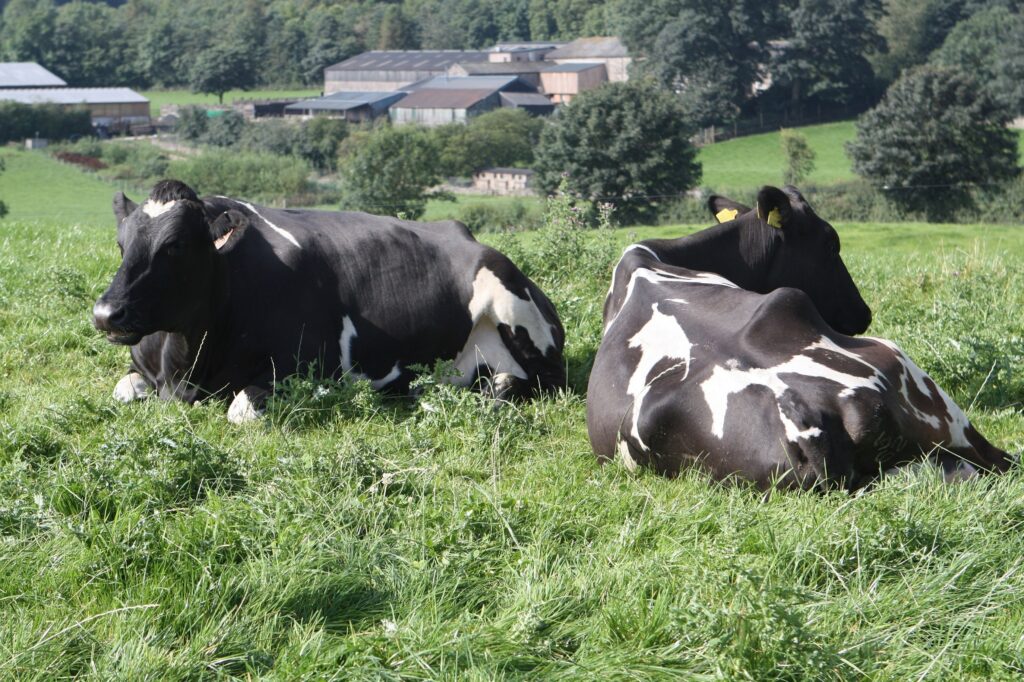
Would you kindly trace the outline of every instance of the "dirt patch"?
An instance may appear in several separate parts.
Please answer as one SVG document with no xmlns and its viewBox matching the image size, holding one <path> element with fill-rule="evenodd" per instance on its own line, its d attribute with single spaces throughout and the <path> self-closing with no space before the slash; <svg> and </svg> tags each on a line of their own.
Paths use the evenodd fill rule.
<svg viewBox="0 0 1024 682">
<path fill-rule="evenodd" d="M 109 167 L 98 158 L 73 152 L 59 152 L 55 154 L 56 158 L 64 162 L 74 164 L 90 170 L 100 170 Z"/>
</svg>

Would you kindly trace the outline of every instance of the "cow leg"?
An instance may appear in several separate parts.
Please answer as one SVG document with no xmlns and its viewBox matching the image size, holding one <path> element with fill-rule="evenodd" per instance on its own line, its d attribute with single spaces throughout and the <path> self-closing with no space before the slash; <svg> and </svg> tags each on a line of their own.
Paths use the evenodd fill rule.
<svg viewBox="0 0 1024 682">
<path fill-rule="evenodd" d="M 119 380 L 114 389 L 113 394 L 113 398 L 118 401 L 123 403 L 127 403 L 148 398 L 152 393 L 152 389 L 140 373 L 132 371 L 127 374 Z"/>
<path fill-rule="evenodd" d="M 237 392 L 228 410 L 227 417 L 228 421 L 233 424 L 240 424 L 255 421 L 265 412 L 265 404 L 271 392 L 266 389 L 255 386 L 249 386 Z"/>
</svg>

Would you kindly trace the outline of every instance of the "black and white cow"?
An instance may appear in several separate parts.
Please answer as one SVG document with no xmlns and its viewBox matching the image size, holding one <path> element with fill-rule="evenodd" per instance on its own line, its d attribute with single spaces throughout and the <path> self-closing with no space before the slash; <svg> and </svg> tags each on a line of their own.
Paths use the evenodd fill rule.
<svg viewBox="0 0 1024 682">
<path fill-rule="evenodd" d="M 866 330 L 871 316 L 839 255 L 839 239 L 832 226 L 818 218 L 795 188 L 762 188 L 755 210 L 715 197 L 710 205 L 723 224 L 676 240 L 648 240 L 627 248 L 615 269 L 604 312 L 604 336 L 595 359 L 588 390 L 588 430 L 593 449 L 601 461 L 620 457 L 627 467 L 647 466 L 670 476 L 697 465 L 718 479 L 741 478 L 762 486 L 809 487 L 836 485 L 851 489 L 864 485 L 884 470 L 930 455 L 939 461 L 949 477 L 968 475 L 978 470 L 1003 470 L 1011 463 L 1007 454 L 991 445 L 971 425 L 963 411 L 897 347 L 887 340 L 849 336 Z"/>
<path fill-rule="evenodd" d="M 452 380 L 465 385 L 480 384 L 502 399 L 564 386 L 563 328 L 550 300 L 506 256 L 477 242 L 464 226 L 456 222 L 419 223 L 352 212 L 324 212 L 266 208 L 226 197 L 200 198 L 183 182 L 162 181 L 140 207 L 119 193 L 113 199 L 123 260 L 110 285 L 93 307 L 94 324 L 112 342 L 131 346 L 131 370 L 116 386 L 114 397 L 125 402 L 152 394 L 192 402 L 212 396 L 234 397 L 227 415 L 234 423 L 255 417 L 275 382 L 309 365 L 328 376 L 350 375 L 369 379 L 375 388 L 404 392 L 415 374 L 408 367 L 451 358 L 462 375 Z"/>
</svg>

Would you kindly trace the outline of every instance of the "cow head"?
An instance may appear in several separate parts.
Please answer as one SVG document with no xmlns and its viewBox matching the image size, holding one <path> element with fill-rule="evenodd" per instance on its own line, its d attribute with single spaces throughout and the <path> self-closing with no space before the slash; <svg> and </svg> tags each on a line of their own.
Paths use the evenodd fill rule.
<svg viewBox="0 0 1024 682">
<path fill-rule="evenodd" d="M 712 196 L 709 200 L 709 209 L 720 223 L 735 223 L 740 232 L 740 248 L 755 274 L 756 290 L 766 293 L 781 287 L 790 287 L 802 290 L 810 297 L 822 318 L 837 331 L 847 334 L 858 334 L 866 331 L 871 321 L 871 313 L 840 256 L 840 240 L 834 228 L 818 216 L 794 187 L 788 186 L 783 190 L 767 186 L 760 189 L 754 210 L 724 197 Z"/>
<path fill-rule="evenodd" d="M 232 223 L 246 220 L 238 211 L 230 211 L 211 222 L 204 212 L 203 205 L 190 187 L 178 181 L 164 180 L 155 186 L 146 202 L 139 207 L 120 192 L 115 195 L 113 205 L 118 224 L 117 241 L 122 254 L 122 261 L 109 287 L 93 306 L 94 324 L 112 343 L 134 345 L 144 336 L 158 331 L 183 332 L 191 328 L 210 307 L 219 272 L 217 242 L 233 229 Z"/>
</svg>

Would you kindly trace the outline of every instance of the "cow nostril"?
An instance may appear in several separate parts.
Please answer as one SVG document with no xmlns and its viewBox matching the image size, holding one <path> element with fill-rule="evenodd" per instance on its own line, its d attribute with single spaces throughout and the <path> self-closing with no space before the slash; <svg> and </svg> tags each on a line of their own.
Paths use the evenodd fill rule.
<svg viewBox="0 0 1024 682">
<path fill-rule="evenodd" d="M 103 301 L 99 301 L 94 305 L 93 312 L 94 325 L 97 329 L 104 330 L 111 330 L 117 328 L 119 322 L 123 321 L 125 315 L 123 307 L 117 309 Z"/>
</svg>

